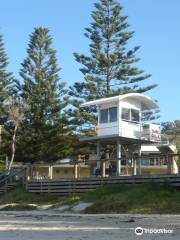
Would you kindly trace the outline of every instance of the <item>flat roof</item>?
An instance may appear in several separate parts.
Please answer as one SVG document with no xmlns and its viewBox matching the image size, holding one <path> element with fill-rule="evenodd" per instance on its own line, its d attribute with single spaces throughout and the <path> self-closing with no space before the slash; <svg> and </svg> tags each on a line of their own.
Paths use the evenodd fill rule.
<svg viewBox="0 0 180 240">
<path fill-rule="evenodd" d="M 90 142 L 88 143 L 99 142 L 110 143 L 115 142 L 119 139 L 122 144 L 150 144 L 155 143 L 157 142 L 153 142 L 149 140 L 141 139 L 128 138 L 120 136 L 116 134 L 112 135 L 99 136 L 83 137 L 79 139 L 82 142 Z"/>
<path fill-rule="evenodd" d="M 149 97 L 139 93 L 127 93 L 129 94 L 125 94 L 112 97 L 103 98 L 87 102 L 81 105 L 82 107 L 95 106 L 101 105 L 103 104 L 115 102 L 119 102 L 126 99 L 135 99 L 140 101 L 142 106 L 142 110 L 146 110 L 159 108 L 158 104 L 153 100 Z"/>
</svg>

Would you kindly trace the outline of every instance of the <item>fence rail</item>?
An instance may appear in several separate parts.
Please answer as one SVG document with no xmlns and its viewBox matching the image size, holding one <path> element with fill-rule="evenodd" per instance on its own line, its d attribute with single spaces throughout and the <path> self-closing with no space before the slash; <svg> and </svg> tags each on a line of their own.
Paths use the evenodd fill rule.
<svg viewBox="0 0 180 240">
<path fill-rule="evenodd" d="M 26 182 L 26 188 L 29 192 L 36 193 L 49 193 L 60 196 L 64 197 L 69 195 L 85 193 L 91 191 L 95 190 L 98 187 L 104 185 L 120 184 L 131 185 L 136 185 L 148 182 L 154 182 L 162 184 L 168 184 L 173 187 L 179 187 L 180 189 L 180 174 L 178 175 L 168 175 L 136 176 L 125 176 L 106 178 L 92 178 L 76 179 L 72 179 L 50 180 L 41 180 L 37 181 L 33 180 L 29 181 Z"/>
</svg>

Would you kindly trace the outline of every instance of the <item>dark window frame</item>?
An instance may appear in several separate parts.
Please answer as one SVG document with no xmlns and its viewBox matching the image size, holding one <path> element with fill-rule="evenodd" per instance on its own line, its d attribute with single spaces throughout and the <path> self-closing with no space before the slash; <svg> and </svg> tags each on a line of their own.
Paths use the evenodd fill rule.
<svg viewBox="0 0 180 240">
<path fill-rule="evenodd" d="M 118 120 L 118 110 L 117 106 L 112 106 L 114 107 L 104 108 L 100 109 L 99 112 L 99 122 L 100 124 L 107 123 L 117 122 Z M 115 110 L 114 112 L 113 114 L 113 110 Z M 104 113 L 104 117 L 103 115 Z M 105 116 L 106 114 L 106 118 Z"/>
<path fill-rule="evenodd" d="M 127 121 L 131 121 L 131 113 L 130 108 L 124 108 L 124 106 L 121 110 L 121 119 Z M 129 118 L 125 118 L 127 117 L 124 115 L 128 114 L 129 116 Z M 123 111 L 128 111 L 124 113 Z"/>
<path fill-rule="evenodd" d="M 118 110 L 116 106 L 112 107 L 111 106 L 108 110 L 109 116 L 109 122 L 117 122 L 118 118 Z M 116 111 L 114 112 L 113 111 L 114 109 Z M 112 113 L 111 111 L 112 110 Z M 114 114 L 114 117 L 113 115 Z"/>
<path fill-rule="evenodd" d="M 123 107 L 122 109 L 121 107 L 121 118 L 122 120 L 136 123 L 140 123 L 140 111 L 136 109 L 132 108 L 127 108 Z M 133 112 L 137 111 L 138 113 L 138 118 L 137 120 L 133 119 L 132 118 L 132 112 L 135 111 Z M 126 111 L 124 114 L 123 111 Z"/>
<path fill-rule="evenodd" d="M 139 123 L 140 122 L 140 111 L 136 109 L 131 109 L 131 120 L 132 122 L 138 122 Z M 138 115 L 134 115 L 134 117 L 138 117 L 137 119 L 134 118 L 133 120 L 132 117 L 134 113 Z M 133 113 L 133 112 L 135 112 Z M 133 113 L 133 114 L 132 114 Z"/>
<path fill-rule="evenodd" d="M 108 108 L 104 109 L 100 109 L 100 121 L 99 119 L 100 123 L 108 123 L 109 121 L 109 116 L 108 115 L 109 115 L 108 111 L 109 113 Z M 103 117 L 102 112 L 106 112 L 107 113 L 107 119 L 103 120 L 102 117 L 102 115 Z M 105 116 L 105 115 L 104 114 L 104 116 Z"/>
</svg>

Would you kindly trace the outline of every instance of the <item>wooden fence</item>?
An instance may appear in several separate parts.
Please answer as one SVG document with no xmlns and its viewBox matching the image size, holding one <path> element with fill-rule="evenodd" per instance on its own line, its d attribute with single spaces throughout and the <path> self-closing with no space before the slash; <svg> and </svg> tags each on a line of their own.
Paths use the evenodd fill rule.
<svg viewBox="0 0 180 240">
<path fill-rule="evenodd" d="M 97 177 L 97 178 L 72 179 L 50 180 L 37 180 L 27 181 L 26 184 L 26 188 L 29 192 L 36 193 L 49 193 L 63 197 L 74 194 L 79 194 L 95 190 L 98 187 L 104 185 L 120 184 L 131 185 L 136 185 L 148 182 L 154 182 L 164 184 L 168 184 L 173 187 L 180 188 L 180 174 L 176 175 L 154 175 L 148 176 L 150 175 L 144 176 L 125 176 L 106 178 Z"/>
</svg>

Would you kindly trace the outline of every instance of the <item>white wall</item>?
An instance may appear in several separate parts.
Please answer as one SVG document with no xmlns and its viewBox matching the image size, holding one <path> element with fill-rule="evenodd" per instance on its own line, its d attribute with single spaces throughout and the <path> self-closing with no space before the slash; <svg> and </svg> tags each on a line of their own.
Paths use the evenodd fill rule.
<svg viewBox="0 0 180 240">
<path fill-rule="evenodd" d="M 100 123 L 100 117 L 98 117 L 98 123 L 97 130 L 98 136 L 112 135 L 119 134 L 119 128 L 118 119 L 117 117 L 117 122 Z M 100 116 L 100 111 L 101 109 L 105 109 L 113 107 L 118 107 L 117 103 L 110 103 L 106 104 L 99 106 L 98 112 L 98 116 Z M 118 115 L 119 117 L 119 113 L 118 111 Z"/>
<path fill-rule="evenodd" d="M 129 121 L 125 121 L 121 119 L 121 114 L 122 108 L 126 108 L 131 109 L 141 110 L 141 103 L 137 100 L 128 99 L 125 101 L 121 101 L 119 104 L 119 135 L 125 137 L 136 138 L 140 138 L 141 124 L 135 123 Z"/>
<path fill-rule="evenodd" d="M 141 124 L 134 123 L 126 121 L 121 120 L 121 109 L 124 108 L 132 108 L 138 110 L 142 109 L 141 108 L 141 103 L 137 100 L 128 99 L 127 101 L 121 101 L 117 106 L 117 103 L 110 103 L 99 106 L 98 113 L 99 116 L 100 114 L 100 110 L 102 109 L 106 109 L 112 107 L 118 106 L 118 116 L 117 122 L 100 123 L 99 119 L 98 117 L 98 121 L 97 132 L 98 136 L 112 135 L 116 134 L 120 136 L 134 138 L 138 138 L 139 136 L 140 138 L 139 133 L 141 130 Z"/>
</svg>

